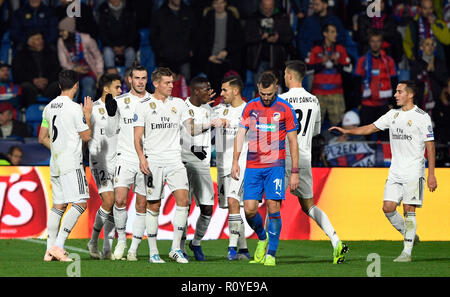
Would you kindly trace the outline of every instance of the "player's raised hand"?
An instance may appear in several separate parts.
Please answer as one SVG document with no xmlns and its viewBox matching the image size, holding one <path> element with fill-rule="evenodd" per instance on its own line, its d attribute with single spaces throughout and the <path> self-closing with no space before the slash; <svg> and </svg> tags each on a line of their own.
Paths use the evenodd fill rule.
<svg viewBox="0 0 450 297">
<path fill-rule="evenodd" d="M 91 98 L 91 97 L 88 96 L 84 98 L 84 101 L 82 105 L 83 113 L 85 116 L 86 117 L 90 116 L 92 113 L 93 106 L 93 102 Z"/>
<path fill-rule="evenodd" d="M 105 98 L 105 105 L 108 115 L 109 116 L 113 117 L 116 113 L 117 109 L 117 102 L 113 97 L 111 94 L 107 94 Z"/>
<path fill-rule="evenodd" d="M 437 181 L 435 176 L 433 175 L 429 175 L 427 181 L 427 185 L 430 191 L 430 192 L 434 192 L 436 190 L 437 186 Z"/>
<path fill-rule="evenodd" d="M 233 162 L 232 168 L 231 171 L 231 175 L 233 179 L 238 180 L 239 180 L 240 174 L 240 167 L 238 163 L 237 162 Z"/>
</svg>

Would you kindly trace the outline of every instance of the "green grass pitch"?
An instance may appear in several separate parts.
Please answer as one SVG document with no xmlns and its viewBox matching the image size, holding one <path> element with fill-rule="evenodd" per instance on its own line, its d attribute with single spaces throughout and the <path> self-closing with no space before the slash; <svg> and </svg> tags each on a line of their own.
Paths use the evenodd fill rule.
<svg viewBox="0 0 450 297">
<path fill-rule="evenodd" d="M 350 249 L 344 263 L 337 265 L 332 264 L 332 248 L 329 241 L 284 240 L 280 241 L 277 256 L 277 267 L 268 267 L 258 264 L 250 264 L 244 260 L 231 262 L 226 259 L 228 240 L 211 240 L 202 242 L 203 250 L 207 258 L 207 262 L 196 262 L 191 251 L 187 249 L 191 260 L 189 264 L 178 264 L 168 258 L 168 252 L 172 241 L 162 240 L 158 241 L 159 252 L 167 264 L 148 264 L 148 244 L 144 238 L 138 250 L 139 262 L 96 260 L 91 259 L 86 249 L 87 239 L 79 240 L 72 239 L 66 241 L 66 250 L 70 253 L 77 253 L 80 257 L 80 277 L 128 277 L 132 276 L 145 277 L 255 277 L 300 277 L 304 276 L 313 277 L 367 277 L 368 266 L 375 262 L 367 260 L 369 254 L 375 253 L 380 256 L 380 276 L 385 277 L 401 276 L 406 277 L 450 277 L 450 242 L 420 242 L 413 249 L 413 263 L 394 263 L 393 259 L 399 255 L 404 244 L 399 241 L 354 241 L 346 242 Z M 0 240 L 0 277 L 6 276 L 15 277 L 30 276 L 51 277 L 56 276 L 63 277 L 67 275 L 66 271 L 69 264 L 60 262 L 46 262 L 42 261 L 45 250 L 45 240 L 32 239 L 24 240 L 6 240 Z M 250 239 L 247 244 L 252 255 L 256 245 L 256 240 Z M 102 247 L 102 239 L 98 245 Z"/>
</svg>

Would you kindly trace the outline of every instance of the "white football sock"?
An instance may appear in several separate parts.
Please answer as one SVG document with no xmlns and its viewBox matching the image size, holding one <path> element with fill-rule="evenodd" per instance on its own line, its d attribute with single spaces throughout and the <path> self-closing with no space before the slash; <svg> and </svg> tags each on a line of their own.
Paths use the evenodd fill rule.
<svg viewBox="0 0 450 297">
<path fill-rule="evenodd" d="M 182 236 L 180 242 L 180 249 L 181 249 L 183 253 L 185 253 L 186 241 L 188 229 L 188 222 L 186 222 L 185 228 Z"/>
<path fill-rule="evenodd" d="M 240 250 L 244 249 L 248 249 L 247 244 L 245 233 L 245 224 L 241 216 L 240 228 L 239 231 L 238 246 Z"/>
<path fill-rule="evenodd" d="M 111 251 L 113 242 L 115 235 L 115 227 L 114 218 L 112 214 L 113 213 L 110 213 L 107 220 L 105 221 L 104 226 L 104 236 L 103 249 L 103 253 L 105 253 Z"/>
<path fill-rule="evenodd" d="M 417 228 L 416 217 L 416 216 L 415 212 L 409 212 L 405 213 L 405 230 L 404 243 L 404 247 L 403 252 L 408 253 L 406 254 L 411 255 L 415 237 Z"/>
<path fill-rule="evenodd" d="M 191 243 L 195 246 L 200 246 L 202 238 L 203 238 L 206 232 L 208 227 L 211 220 L 211 216 L 208 216 L 201 214 L 198 219 L 196 225 L 196 229 L 194 234 L 194 238 Z"/>
<path fill-rule="evenodd" d="M 337 235 L 326 214 L 320 209 L 314 205 L 308 210 L 307 214 L 314 220 L 330 239 L 333 247 L 335 249 L 339 241 L 339 237 Z"/>
<path fill-rule="evenodd" d="M 55 208 L 52 208 L 49 213 L 48 217 L 47 228 L 48 235 L 47 240 L 47 250 L 49 250 L 55 243 L 58 233 L 61 221 L 62 216 L 63 216 L 64 212 L 63 210 L 59 210 Z"/>
<path fill-rule="evenodd" d="M 405 221 L 401 215 L 395 210 L 394 212 L 386 213 L 385 214 L 385 215 L 396 230 L 397 230 L 403 235 L 404 235 L 405 229 Z"/>
<path fill-rule="evenodd" d="M 137 213 L 136 211 L 136 216 L 134 222 L 133 221 L 132 233 L 133 231 L 132 241 L 130 247 L 128 251 L 129 252 L 137 253 L 137 250 L 144 234 L 145 232 L 145 225 L 146 213 Z"/>
<path fill-rule="evenodd" d="M 241 223 L 242 219 L 240 214 L 229 214 L 228 220 L 229 230 L 229 247 L 237 247 L 238 242 L 240 235 L 240 231 Z"/>
<path fill-rule="evenodd" d="M 85 209 L 82 207 L 76 204 L 72 204 L 72 205 L 69 210 L 68 210 L 61 223 L 61 228 L 60 232 L 59 232 L 55 243 L 58 247 L 63 248 L 66 240 L 72 230 L 79 218 L 81 216 Z"/>
<path fill-rule="evenodd" d="M 114 220 L 118 235 L 118 241 L 126 241 L 126 232 L 127 212 L 126 207 L 120 208 L 114 205 L 113 210 L 113 212 Z"/>
<path fill-rule="evenodd" d="M 180 241 L 185 229 L 188 215 L 189 207 L 184 207 L 176 206 L 173 222 L 173 227 L 174 229 L 172 245 L 171 249 L 174 251 L 180 249 Z"/>
<path fill-rule="evenodd" d="M 105 211 L 102 207 L 100 207 L 97 212 L 96 214 L 91 237 L 91 242 L 98 242 L 99 235 L 107 219 L 110 212 Z"/>
<path fill-rule="evenodd" d="M 159 212 L 154 212 L 148 209 L 147 208 L 145 220 L 145 225 L 147 233 L 150 256 L 154 255 L 155 254 L 159 254 L 158 248 L 157 245 L 157 240 L 158 226 L 159 228 L 158 222 Z"/>
</svg>

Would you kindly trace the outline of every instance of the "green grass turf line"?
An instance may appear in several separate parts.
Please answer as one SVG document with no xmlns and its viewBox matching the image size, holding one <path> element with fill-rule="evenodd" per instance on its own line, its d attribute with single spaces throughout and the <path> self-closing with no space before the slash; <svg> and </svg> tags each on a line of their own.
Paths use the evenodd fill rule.
<svg viewBox="0 0 450 297">
<path fill-rule="evenodd" d="M 277 253 L 277 267 L 267 267 L 257 264 L 250 264 L 246 261 L 235 261 L 231 262 L 226 259 L 228 240 L 210 240 L 202 242 L 203 250 L 207 258 L 207 262 L 196 262 L 191 251 L 187 247 L 187 252 L 190 257 L 190 264 L 177 264 L 167 256 L 172 241 L 162 240 L 158 241 L 158 246 L 161 256 L 167 264 L 148 264 L 148 243 L 144 239 L 138 249 L 138 262 L 97 260 L 92 260 L 87 252 L 87 239 L 78 240 L 73 239 L 66 242 L 66 249 L 69 253 L 77 253 L 80 257 L 81 277 L 131 276 L 144 277 L 152 276 L 167 277 L 296 277 L 304 276 L 315 277 L 367 277 L 367 268 L 372 262 L 367 262 L 367 256 L 372 253 L 380 255 L 381 264 L 380 268 L 381 276 L 390 277 L 394 276 L 411 277 L 450 277 L 450 242 L 421 242 L 413 248 L 413 263 L 394 263 L 393 259 L 399 255 L 403 247 L 403 243 L 399 241 L 353 241 L 345 242 L 351 247 L 344 263 L 337 265 L 332 264 L 332 247 L 329 241 L 319 241 L 281 240 Z M 69 263 L 53 262 L 43 262 L 46 245 L 44 240 L 16 240 L 0 240 L 0 276 L 67 276 L 66 271 Z M 257 240 L 248 240 L 248 246 L 252 257 Z M 100 249 L 104 241 L 100 240 L 99 245 Z M 129 247 L 132 240 L 128 240 Z"/>
</svg>

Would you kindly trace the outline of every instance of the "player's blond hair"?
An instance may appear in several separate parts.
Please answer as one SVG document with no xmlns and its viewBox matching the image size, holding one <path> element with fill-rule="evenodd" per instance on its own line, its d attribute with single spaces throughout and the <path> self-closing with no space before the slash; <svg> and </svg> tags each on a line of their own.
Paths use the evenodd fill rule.
<svg viewBox="0 0 450 297">
<path fill-rule="evenodd" d="M 174 77 L 174 73 L 169 68 L 165 67 L 158 67 L 152 72 L 151 77 L 152 82 L 159 81 L 160 81 L 163 76 L 170 76 Z"/>
</svg>

